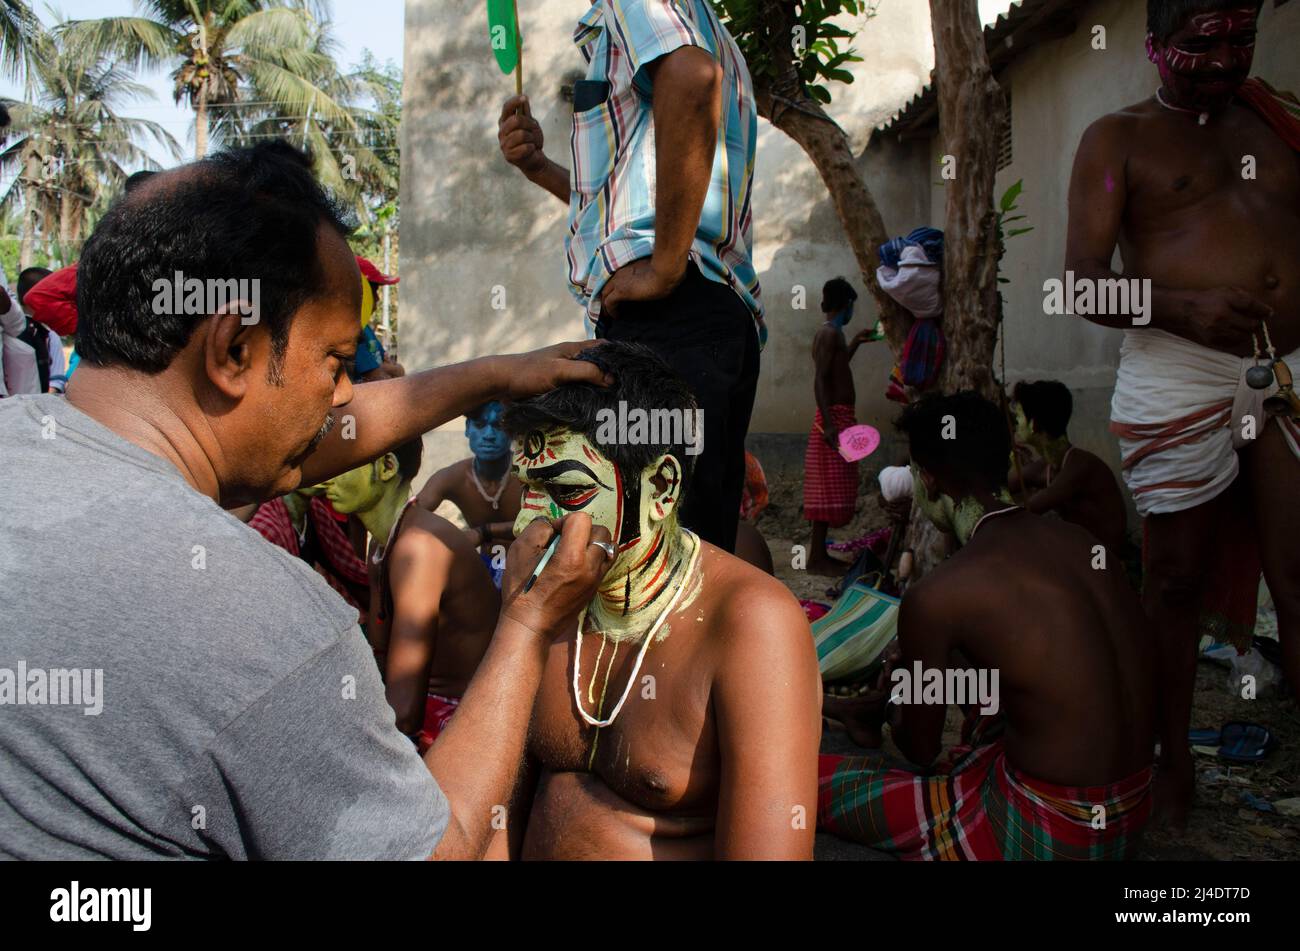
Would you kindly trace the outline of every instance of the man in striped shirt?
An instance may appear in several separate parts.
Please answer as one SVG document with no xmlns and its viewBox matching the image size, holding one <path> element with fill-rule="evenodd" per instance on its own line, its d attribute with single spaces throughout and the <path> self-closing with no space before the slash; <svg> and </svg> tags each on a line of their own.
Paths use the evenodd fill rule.
<svg viewBox="0 0 1300 951">
<path fill-rule="evenodd" d="M 748 69 L 736 45 L 705 0 L 596 0 L 579 22 L 573 38 L 588 63 L 586 78 L 575 84 L 571 171 L 546 157 L 542 132 L 524 96 L 506 101 L 498 128 L 502 154 L 533 182 L 570 205 L 566 244 L 571 290 L 584 307 L 589 328 L 597 337 L 643 343 L 660 353 L 689 384 L 704 415 L 703 451 L 696 461 L 695 491 L 687 502 L 683 523 L 728 552 L 733 550 L 744 475 L 744 444 L 757 384 L 763 309 L 752 254 L 751 198 L 757 119 Z"/>
</svg>

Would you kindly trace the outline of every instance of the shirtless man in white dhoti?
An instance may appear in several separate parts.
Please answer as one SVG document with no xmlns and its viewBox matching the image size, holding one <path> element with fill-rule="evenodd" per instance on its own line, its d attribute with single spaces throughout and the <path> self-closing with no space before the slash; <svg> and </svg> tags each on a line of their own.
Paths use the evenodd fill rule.
<svg viewBox="0 0 1300 951">
<path fill-rule="evenodd" d="M 1150 0 L 1148 55 L 1160 72 L 1158 94 L 1098 120 L 1087 130 L 1079 147 L 1071 186 L 1067 266 L 1082 281 L 1115 280 L 1111 262 L 1118 241 L 1125 278 L 1151 281 L 1147 313 L 1089 315 L 1088 320 L 1126 330 L 1112 413 L 1112 428 L 1121 438 L 1125 477 L 1147 529 L 1146 607 L 1159 639 L 1162 756 L 1156 790 L 1158 813 L 1178 827 L 1185 823 L 1194 780 L 1187 739 L 1202 596 L 1225 579 L 1214 569 L 1215 554 L 1253 535 L 1278 610 L 1286 676 L 1300 690 L 1300 511 L 1293 502 L 1300 469 L 1296 420 L 1267 412 L 1263 402 L 1278 390 L 1269 362 L 1268 348 L 1300 370 L 1300 121 L 1262 83 L 1248 78 L 1253 58 L 1259 2 L 1240 0 Z"/>
</svg>

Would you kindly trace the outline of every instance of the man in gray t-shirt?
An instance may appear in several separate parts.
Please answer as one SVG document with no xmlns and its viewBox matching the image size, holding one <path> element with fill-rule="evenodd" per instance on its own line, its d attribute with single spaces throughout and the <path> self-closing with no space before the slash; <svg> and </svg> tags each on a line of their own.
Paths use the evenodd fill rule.
<svg viewBox="0 0 1300 951">
<path fill-rule="evenodd" d="M 533 524 L 511 548 L 497 632 L 454 720 L 422 760 L 397 729 L 356 616 L 319 576 L 223 511 L 349 470 L 492 398 L 519 398 L 570 381 L 603 382 L 594 365 L 568 359 L 578 344 L 518 357 L 493 357 L 353 390 L 343 369 L 354 352 L 361 279 L 337 214 L 310 176 L 308 159 L 279 142 L 161 173 L 110 209 L 83 250 L 78 283 L 80 368 L 67 395 L 0 399 L 0 734 L 0 858 L 474 858 L 482 855 L 517 778 L 527 724 L 549 642 L 571 626 L 609 564 L 604 533 L 584 517 Z M 520 590 L 557 528 L 563 540 L 530 592 Z M 213 283 L 236 288 L 238 299 L 213 302 Z"/>
</svg>

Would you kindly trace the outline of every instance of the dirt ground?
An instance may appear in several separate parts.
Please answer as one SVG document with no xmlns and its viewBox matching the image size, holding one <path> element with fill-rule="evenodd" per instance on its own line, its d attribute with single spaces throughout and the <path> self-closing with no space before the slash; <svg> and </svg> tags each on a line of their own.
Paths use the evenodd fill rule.
<svg viewBox="0 0 1300 951">
<path fill-rule="evenodd" d="M 1300 796 L 1300 709 L 1293 698 L 1281 695 L 1283 687 L 1249 701 L 1227 691 L 1228 669 L 1203 659 L 1198 665 L 1192 727 L 1215 727 L 1232 720 L 1254 721 L 1269 727 L 1279 743 L 1262 764 L 1233 767 L 1211 755 L 1198 753 L 1196 798 L 1187 830 L 1181 833 L 1154 826 L 1148 829 L 1140 858 L 1146 860 L 1300 859 L 1300 818 L 1260 810 L 1259 806 Z M 757 523 L 771 550 L 778 577 L 800 598 L 829 602 L 824 590 L 837 580 L 792 569 L 794 545 L 808 545 L 808 524 L 802 521 L 799 485 L 769 483 L 770 504 Z M 854 539 L 886 523 L 877 506 L 873 472 L 864 471 L 859 513 L 849 527 L 831 532 L 833 541 Z M 865 860 L 885 858 L 881 853 L 819 834 L 816 848 L 818 860 Z M 857 749 L 842 731 L 829 731 L 823 736 L 823 752 L 852 753 Z M 950 708 L 945 743 L 957 742 L 961 718 Z M 885 751 L 901 758 L 885 733 Z"/>
</svg>

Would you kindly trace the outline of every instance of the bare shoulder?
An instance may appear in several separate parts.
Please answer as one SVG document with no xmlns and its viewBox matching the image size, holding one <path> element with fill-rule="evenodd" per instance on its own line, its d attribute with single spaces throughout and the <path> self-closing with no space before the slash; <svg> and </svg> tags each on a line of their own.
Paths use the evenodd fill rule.
<svg viewBox="0 0 1300 951">
<path fill-rule="evenodd" d="M 470 546 L 462 530 L 446 519 L 417 506 L 409 509 L 402 531 L 394 542 L 393 554 L 447 556 Z"/>
<path fill-rule="evenodd" d="M 712 590 L 718 593 L 712 607 L 726 646 L 738 645 L 743 649 L 758 639 L 770 638 L 789 642 L 791 632 L 798 632 L 811 648 L 812 643 L 807 619 L 802 607 L 788 588 L 775 578 L 744 561 L 707 543 L 702 543 L 705 549 L 703 553 L 710 576 L 708 582 Z"/>
<path fill-rule="evenodd" d="M 1142 101 L 1104 115 L 1092 122 L 1084 132 L 1080 145 L 1080 152 L 1089 151 L 1112 152 L 1122 150 L 1126 151 L 1130 138 L 1139 131 L 1145 121 L 1152 117 L 1148 101 Z"/>
</svg>

